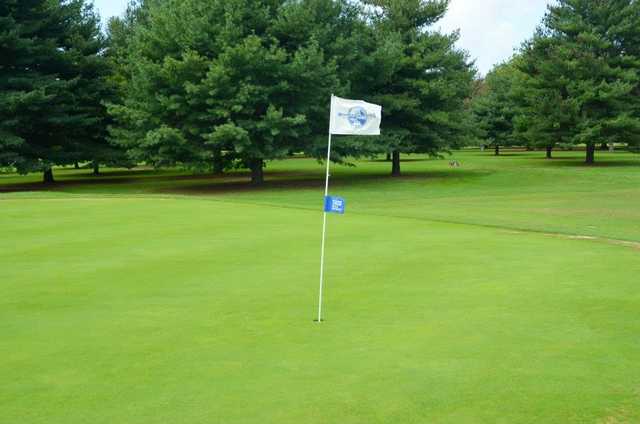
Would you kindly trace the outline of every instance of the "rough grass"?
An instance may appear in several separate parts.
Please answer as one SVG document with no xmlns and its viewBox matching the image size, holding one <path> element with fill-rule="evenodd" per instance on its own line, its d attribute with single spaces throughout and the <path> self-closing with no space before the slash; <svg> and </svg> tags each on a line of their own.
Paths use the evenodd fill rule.
<svg viewBox="0 0 640 424">
<path fill-rule="evenodd" d="M 421 160 L 403 162 L 405 178 L 387 178 L 389 164 L 378 161 L 359 162 L 355 168 L 334 168 L 334 193 L 347 197 L 347 215 L 330 217 L 327 265 L 326 323 L 313 323 L 317 293 L 322 167 L 313 161 L 297 159 L 269 164 L 265 189 L 247 188 L 244 173 L 221 177 L 187 175 L 177 171 L 108 171 L 103 177 L 90 177 L 86 171 L 57 170 L 58 184 L 43 191 L 35 176 L 0 175 L 0 278 L 3 295 L 0 299 L 0 376 L 0 422 L 15 423 L 265 423 L 629 423 L 640 422 L 640 330 L 639 251 L 632 246 L 640 240 L 640 160 L 630 154 L 601 154 L 602 165 L 592 168 L 580 166 L 581 155 L 568 153 L 553 162 L 538 158 L 542 153 L 520 153 L 500 158 L 477 152 L 455 153 L 463 168 L 450 170 L 447 161 Z"/>
</svg>

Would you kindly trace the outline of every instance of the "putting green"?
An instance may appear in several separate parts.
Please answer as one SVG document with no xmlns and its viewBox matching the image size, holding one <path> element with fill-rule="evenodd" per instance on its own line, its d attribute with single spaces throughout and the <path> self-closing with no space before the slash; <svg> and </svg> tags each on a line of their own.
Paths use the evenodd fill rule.
<svg viewBox="0 0 640 424">
<path fill-rule="evenodd" d="M 451 170 L 445 161 L 417 159 L 403 162 L 404 179 L 387 178 L 389 163 L 363 160 L 356 168 L 333 167 L 333 192 L 347 198 L 347 215 L 329 216 L 324 324 L 315 323 L 321 220 L 322 167 L 311 160 L 296 159 L 269 164 L 265 189 L 248 189 L 245 174 L 233 173 L 223 177 L 190 175 L 176 171 L 108 171 L 99 179 L 86 175 L 87 171 L 56 170 L 60 184 L 45 188 L 34 182 L 39 176 L 0 175 L 0 281 L 3 289 L 0 299 L 0 422 L 15 423 L 333 423 L 640 423 L 640 292 L 637 279 L 640 272 L 640 177 L 637 156 L 620 153 L 600 155 L 601 164 L 593 169 L 580 166 L 580 153 L 558 153 L 559 160 L 543 161 L 538 153 L 510 153 L 498 159 L 478 152 L 457 153 L 463 168 Z"/>
<path fill-rule="evenodd" d="M 10 195 L 0 201 L 0 278 L 3 294 L 0 300 L 1 421 L 9 423 L 355 423 L 622 423 L 640 421 L 640 329 L 639 250 L 610 241 L 580 239 L 499 228 L 428 221 L 428 197 L 412 205 L 395 204 L 391 212 L 378 190 L 361 186 L 345 216 L 330 216 L 327 252 L 326 323 L 315 323 L 321 214 L 312 206 L 314 188 L 298 188 L 286 208 L 274 206 L 289 190 L 221 194 L 213 197 L 103 197 L 109 189 L 73 194 L 57 193 Z M 482 220 L 482 216 L 470 212 L 468 218 Z M 401 196 L 387 191 L 390 201 Z M 501 202 L 518 208 L 512 199 Z"/>
</svg>

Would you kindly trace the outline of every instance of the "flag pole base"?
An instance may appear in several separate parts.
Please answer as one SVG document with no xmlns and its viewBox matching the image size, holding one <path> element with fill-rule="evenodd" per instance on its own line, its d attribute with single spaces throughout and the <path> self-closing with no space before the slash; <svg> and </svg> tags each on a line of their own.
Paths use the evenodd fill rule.
<svg viewBox="0 0 640 424">
<path fill-rule="evenodd" d="M 313 320 L 313 322 L 317 322 L 320 323 L 325 321 L 325 319 L 318 320 L 317 318 Z"/>
</svg>

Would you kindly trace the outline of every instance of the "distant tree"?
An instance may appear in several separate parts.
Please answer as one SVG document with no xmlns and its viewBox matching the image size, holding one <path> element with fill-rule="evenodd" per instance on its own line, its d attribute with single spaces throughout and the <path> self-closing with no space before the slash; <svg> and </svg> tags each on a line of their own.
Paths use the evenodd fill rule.
<svg viewBox="0 0 640 424">
<path fill-rule="evenodd" d="M 384 152 L 392 152 L 392 176 L 400 175 L 400 153 L 424 153 L 435 155 L 461 140 L 465 133 L 464 118 L 465 111 L 464 102 L 470 95 L 475 72 L 465 53 L 454 46 L 458 38 L 457 34 L 444 34 L 428 29 L 445 15 L 449 2 L 445 0 L 366 0 L 365 3 L 371 6 L 371 20 L 373 24 L 374 50 L 367 54 L 368 64 L 352 82 L 352 90 L 364 99 L 383 105 L 383 134 L 379 140 Z"/>
<path fill-rule="evenodd" d="M 518 55 L 513 58 L 512 64 L 519 74 L 512 88 L 513 100 L 517 105 L 518 112 L 514 119 L 514 134 L 517 139 L 526 140 L 528 146 L 545 149 L 547 158 L 551 160 L 553 148 L 558 144 L 564 144 L 571 143 L 571 139 L 575 125 L 575 109 L 564 87 L 564 78 L 554 67 L 548 46 L 549 39 L 539 39 L 537 34 L 532 40 L 525 43 Z M 545 69 L 541 73 L 536 69 Z"/>
<path fill-rule="evenodd" d="M 70 164 L 82 160 L 100 160 L 107 148 L 105 136 L 106 114 L 102 102 L 105 90 L 105 69 L 102 54 L 104 42 L 99 29 L 99 21 L 91 5 L 82 0 L 64 1 L 33 0 L 29 1 L 5 1 L 0 3 L 0 102 L 0 165 L 14 166 L 20 174 L 38 170 L 43 172 L 45 182 L 53 182 L 52 166 Z"/>
<path fill-rule="evenodd" d="M 573 143 L 586 145 L 586 163 L 594 163 L 596 144 L 621 143 L 634 143 L 640 135 L 639 92 L 640 50 L 640 3 L 633 0 L 560 0 L 550 7 L 541 28 L 532 41 L 526 44 L 523 50 L 525 61 L 521 69 L 528 74 L 532 100 L 525 120 L 531 134 L 536 134 L 549 142 L 569 140 Z"/>
<path fill-rule="evenodd" d="M 87 18 L 79 22 L 77 31 L 80 35 L 75 42 L 75 48 L 82 52 L 82 57 L 76 60 L 78 71 L 77 82 L 74 88 L 75 100 L 75 111 L 87 117 L 82 126 L 71 126 L 66 134 L 73 139 L 72 153 L 76 156 L 78 161 L 90 161 L 94 175 L 98 175 L 100 165 L 130 167 L 134 165 L 126 156 L 124 150 L 108 143 L 108 126 L 112 121 L 107 112 L 106 103 L 112 100 L 116 94 L 114 85 L 110 80 L 115 69 L 107 56 L 110 40 L 104 37 L 100 29 L 100 22 L 98 17 L 90 6 L 86 6 L 85 13 Z"/>
<path fill-rule="evenodd" d="M 480 132 L 480 138 L 488 145 L 493 146 L 495 156 L 500 155 L 500 147 L 513 145 L 517 143 L 515 127 L 521 105 L 520 98 L 516 95 L 521 79 L 519 71 L 509 62 L 497 66 L 488 73 L 481 87 L 472 101 L 472 109 L 476 124 Z"/>
<path fill-rule="evenodd" d="M 464 105 L 465 112 L 463 116 L 464 119 L 461 125 L 465 128 L 463 136 L 460 143 L 460 147 L 469 146 L 473 146 L 480 147 L 483 152 L 488 143 L 485 138 L 485 133 L 480 127 L 474 108 L 478 98 L 486 94 L 486 82 L 483 76 L 478 75 L 473 81 L 470 96 L 465 100 Z"/>
</svg>

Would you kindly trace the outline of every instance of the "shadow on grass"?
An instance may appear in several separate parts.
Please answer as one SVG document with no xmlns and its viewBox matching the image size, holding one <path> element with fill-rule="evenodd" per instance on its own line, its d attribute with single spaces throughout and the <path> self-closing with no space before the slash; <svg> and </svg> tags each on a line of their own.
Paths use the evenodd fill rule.
<svg viewBox="0 0 640 424">
<path fill-rule="evenodd" d="M 223 176 L 207 174 L 172 174 L 171 171 L 163 171 L 144 169 L 139 170 L 110 170 L 98 175 L 94 175 L 90 173 L 76 172 L 70 173 L 59 172 L 54 183 L 45 184 L 41 181 L 8 183 L 2 184 L 0 179 L 0 193 L 22 192 L 29 191 L 63 191 L 67 189 L 86 187 L 100 187 L 132 185 L 144 185 L 171 181 L 194 180 L 205 180 L 217 178 L 221 178 Z"/>
<path fill-rule="evenodd" d="M 640 166 L 640 156 L 634 157 L 632 153 L 626 152 L 596 152 L 595 164 L 585 164 L 585 152 L 564 151 L 554 152 L 557 155 L 551 158 L 546 158 L 544 152 L 523 152 L 519 153 L 502 154 L 498 157 L 494 156 L 497 160 L 500 157 L 507 157 L 529 161 L 536 161 L 536 165 L 547 166 L 584 168 L 607 168 Z M 537 153 L 542 153 L 539 155 L 534 155 Z"/>
<path fill-rule="evenodd" d="M 525 155 L 525 153 L 529 153 L 531 152 L 526 152 L 522 151 L 524 152 L 514 152 L 512 153 L 502 152 L 501 151 L 499 155 L 496 155 L 493 153 L 486 154 L 487 157 L 499 158 L 502 157 L 529 157 Z"/>
<path fill-rule="evenodd" d="M 563 157 L 561 158 L 545 159 L 540 163 L 544 166 L 557 167 L 570 167 L 590 169 L 591 168 L 605 168 L 628 167 L 636 167 L 640 166 L 640 160 L 618 159 L 620 160 L 603 159 L 599 160 L 596 156 L 596 162 L 592 164 L 586 164 L 583 157 L 570 158 Z"/>
<path fill-rule="evenodd" d="M 324 175 L 319 173 L 313 174 L 297 174 L 289 172 L 265 173 L 265 182 L 259 186 L 255 186 L 250 183 L 248 173 L 244 179 L 232 181 L 212 181 L 207 184 L 188 184 L 170 187 L 162 187 L 154 190 L 155 193 L 172 194 L 195 194 L 200 195 L 238 192 L 256 192 L 268 190 L 303 190 L 316 189 L 320 191 L 324 188 Z M 392 184 L 415 181 L 425 181 L 437 179 L 455 179 L 459 180 L 482 177 L 493 173 L 489 171 L 471 170 L 431 170 L 420 172 L 413 171 L 405 173 L 399 177 L 391 177 L 388 173 L 332 174 L 331 185 L 334 189 L 366 187 L 372 185 Z"/>
<path fill-rule="evenodd" d="M 222 175 L 202 174 L 165 175 L 158 171 L 119 170 L 106 172 L 99 177 L 88 174 L 78 174 L 68 175 L 51 184 L 45 184 L 41 182 L 15 183 L 0 185 L 0 193 L 31 192 L 63 192 L 68 191 L 88 193 L 96 192 L 105 193 L 126 193 L 128 187 L 131 192 L 140 193 L 200 195 L 261 191 L 273 189 L 280 190 L 317 189 L 321 190 L 324 185 L 324 173 L 320 170 L 313 172 L 289 171 L 265 171 L 265 182 L 259 186 L 255 186 L 250 183 L 250 174 L 241 170 Z M 392 177 L 386 172 L 335 172 L 332 176 L 331 183 L 333 187 L 363 187 L 376 184 L 391 184 L 414 181 L 425 181 L 437 179 L 459 180 L 482 177 L 491 174 L 492 171 L 452 169 L 443 170 L 405 171 L 401 177 Z"/>
<path fill-rule="evenodd" d="M 405 158 L 400 160 L 401 163 L 421 162 L 438 161 L 444 161 L 448 159 L 446 157 L 445 159 L 433 157 L 428 157 L 426 158 Z M 388 163 L 391 168 L 392 161 L 391 160 L 381 159 L 370 159 L 368 160 L 362 160 L 362 162 L 377 163 Z"/>
</svg>

